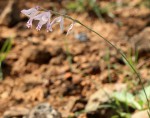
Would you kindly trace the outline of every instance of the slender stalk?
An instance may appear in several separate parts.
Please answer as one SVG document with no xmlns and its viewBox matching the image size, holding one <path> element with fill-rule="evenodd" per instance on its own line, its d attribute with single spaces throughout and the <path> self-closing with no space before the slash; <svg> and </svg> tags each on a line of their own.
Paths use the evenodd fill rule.
<svg viewBox="0 0 150 118">
<path fill-rule="evenodd" d="M 96 34 L 104 40 L 106 41 L 104 42 L 106 42 L 114 48 L 117 52 L 121 54 L 121 55 L 127 62 L 131 68 L 137 76 L 137 78 L 138 78 L 140 83 L 141 83 L 143 91 L 144 91 L 145 96 L 147 100 L 149 111 L 150 113 L 150 104 L 148 98 L 148 97 L 145 90 L 144 85 L 140 76 L 140 75 L 133 66 L 127 58 L 122 51 L 121 51 L 113 44 L 101 35 L 99 33 L 88 27 L 79 21 L 76 20 L 76 22 L 83 26 L 91 31 Z"/>
<path fill-rule="evenodd" d="M 120 54 L 121 54 L 121 55 L 127 62 L 133 71 L 137 76 L 137 79 L 138 77 L 140 84 L 141 82 L 142 88 L 143 89 L 148 105 L 148 109 L 149 109 L 148 113 L 150 114 L 150 104 L 148 98 L 148 97 L 145 90 L 144 85 L 140 76 L 140 75 L 134 67 L 127 58 L 123 52 L 108 40 L 97 32 L 91 28 L 87 26 L 78 20 L 75 19 L 67 15 L 62 14 L 54 11 L 50 11 L 52 14 L 59 15 L 69 19 L 75 22 L 76 23 L 80 24 L 81 25 L 90 31 L 91 31 L 97 35 L 101 38 L 107 43 L 111 46 Z M 44 10 L 46 9 L 41 9 Z"/>
</svg>

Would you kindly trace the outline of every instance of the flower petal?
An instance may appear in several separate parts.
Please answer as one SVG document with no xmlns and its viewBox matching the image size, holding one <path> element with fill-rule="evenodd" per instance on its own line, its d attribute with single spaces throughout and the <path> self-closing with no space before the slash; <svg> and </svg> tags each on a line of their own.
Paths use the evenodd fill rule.
<svg viewBox="0 0 150 118">
<path fill-rule="evenodd" d="M 61 15 L 60 27 L 60 28 L 63 33 L 64 27 L 64 19 Z"/>
<path fill-rule="evenodd" d="M 75 22 L 73 22 L 69 27 L 66 35 L 68 35 L 70 33 L 74 26 Z"/>
<path fill-rule="evenodd" d="M 41 18 L 43 15 L 43 13 L 39 14 L 33 17 L 34 20 L 41 20 Z"/>
<path fill-rule="evenodd" d="M 46 12 L 42 12 L 41 14 L 39 14 L 32 19 L 36 20 L 40 20 L 39 21 L 38 25 L 36 29 L 39 30 L 40 30 L 43 25 L 47 23 L 47 30 L 48 32 L 48 27 L 50 27 L 50 21 L 51 15 L 50 11 Z"/>
<path fill-rule="evenodd" d="M 51 23 L 51 25 L 53 25 L 59 22 L 60 22 L 61 18 L 60 20 L 60 17 L 57 17 L 54 19 L 53 20 Z"/>
<path fill-rule="evenodd" d="M 23 10 L 20 12 L 29 17 L 33 17 L 38 14 L 39 11 L 35 8 L 32 8 L 27 10 Z"/>
<path fill-rule="evenodd" d="M 34 17 L 34 20 L 41 20 L 46 21 L 46 22 L 50 19 L 51 15 L 50 11 L 48 12 L 43 12 Z"/>
<path fill-rule="evenodd" d="M 42 22 L 39 22 L 36 28 L 38 31 L 42 28 L 43 24 Z"/>
<path fill-rule="evenodd" d="M 38 11 L 39 7 L 37 6 L 34 8 L 33 8 L 26 10 L 22 10 L 21 12 L 30 18 L 28 21 L 26 26 L 29 28 L 33 27 L 32 26 L 33 18 L 34 17 L 40 12 Z"/>
<path fill-rule="evenodd" d="M 50 32 L 48 31 L 52 32 L 53 31 L 51 26 L 50 19 L 47 23 L 47 32 Z"/>
<path fill-rule="evenodd" d="M 32 23 L 33 19 L 31 17 L 28 21 L 26 26 L 29 28 L 33 27 L 32 26 Z"/>
<path fill-rule="evenodd" d="M 50 26 L 51 29 L 48 30 L 52 31 L 52 27 L 54 24 L 59 23 L 60 23 L 60 28 L 62 32 L 64 28 L 63 26 L 64 24 L 64 18 L 62 16 L 58 16 L 60 17 L 56 17 L 55 20 L 54 18 L 50 25 L 51 27 Z"/>
</svg>

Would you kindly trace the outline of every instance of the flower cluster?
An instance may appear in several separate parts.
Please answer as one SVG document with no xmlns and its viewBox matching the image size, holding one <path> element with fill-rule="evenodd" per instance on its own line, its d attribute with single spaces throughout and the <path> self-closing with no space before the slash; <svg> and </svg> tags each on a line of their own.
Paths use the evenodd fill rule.
<svg viewBox="0 0 150 118">
<path fill-rule="evenodd" d="M 39 22 L 36 28 L 38 31 L 42 28 L 42 26 L 46 24 L 46 27 L 48 33 L 49 31 L 52 32 L 53 30 L 52 31 L 52 26 L 57 23 L 61 24 L 60 25 L 60 28 L 63 33 L 64 27 L 64 18 L 65 17 L 61 16 L 54 18 L 51 22 L 51 18 L 52 14 L 51 11 L 40 11 L 40 7 L 38 5 L 37 7 L 31 8 L 27 10 L 22 10 L 21 13 L 22 13 L 28 17 L 29 17 L 29 19 L 26 26 L 29 28 L 33 27 L 32 26 L 33 19 L 34 20 L 38 20 Z M 73 22 L 69 27 L 67 32 L 67 36 L 73 27 L 74 25 L 74 24 Z"/>
</svg>

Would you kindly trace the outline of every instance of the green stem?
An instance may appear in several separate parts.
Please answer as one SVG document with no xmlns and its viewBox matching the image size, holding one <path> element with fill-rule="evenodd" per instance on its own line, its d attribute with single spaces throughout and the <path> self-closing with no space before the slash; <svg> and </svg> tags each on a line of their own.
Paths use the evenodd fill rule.
<svg viewBox="0 0 150 118">
<path fill-rule="evenodd" d="M 148 98 L 148 97 L 145 90 L 144 85 L 140 76 L 140 75 L 133 66 L 124 54 L 124 53 L 119 50 L 119 48 L 118 48 L 108 40 L 97 32 L 89 27 L 85 25 L 79 21 L 70 17 L 70 16 L 59 13 L 54 11 L 50 11 L 52 14 L 59 15 L 69 19 L 81 25 L 90 31 L 91 31 L 97 35 L 101 38 L 111 46 L 120 54 L 121 54 L 121 55 L 127 62 L 131 68 L 137 76 L 137 79 L 138 77 L 140 84 L 141 82 L 142 88 L 143 90 L 148 104 L 149 114 L 150 112 L 150 104 Z M 43 10 L 45 10 L 44 8 Z"/>
<path fill-rule="evenodd" d="M 144 85 L 140 76 L 140 75 L 133 66 L 124 54 L 123 52 L 122 52 L 113 44 L 101 35 L 99 33 L 88 27 L 79 21 L 77 20 L 74 21 L 76 22 L 83 26 L 89 30 L 96 34 L 106 42 L 114 48 L 117 52 L 121 54 L 121 55 L 127 62 L 131 68 L 137 76 L 139 80 L 140 84 L 141 83 L 143 91 L 144 91 L 145 96 L 147 100 L 149 111 L 150 113 L 150 104 L 148 98 L 148 97 L 145 90 Z"/>
</svg>

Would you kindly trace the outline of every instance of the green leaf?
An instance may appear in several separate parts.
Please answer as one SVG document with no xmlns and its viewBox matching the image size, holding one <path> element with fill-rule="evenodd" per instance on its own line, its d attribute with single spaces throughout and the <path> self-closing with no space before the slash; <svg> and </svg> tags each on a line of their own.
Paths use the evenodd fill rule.
<svg viewBox="0 0 150 118">
<path fill-rule="evenodd" d="M 139 102 L 143 103 L 141 104 L 143 105 L 147 104 L 146 96 L 145 95 L 144 90 L 143 90 L 139 91 L 139 93 L 137 95 L 138 99 L 139 97 Z M 145 91 L 147 95 L 148 99 L 150 99 L 150 86 L 146 87 L 145 86 Z"/>
<path fill-rule="evenodd" d="M 138 109 L 142 109 L 140 104 L 139 103 L 135 101 L 135 97 L 130 93 L 125 91 L 121 92 L 115 92 L 113 95 L 113 96 L 116 100 L 126 104 L 131 107 Z"/>
<path fill-rule="evenodd" d="M 0 62 L 1 62 L 5 59 L 7 54 L 10 50 L 12 45 L 11 44 L 11 39 L 10 38 L 6 40 L 2 47 L 0 51 Z"/>
<path fill-rule="evenodd" d="M 3 77 L 2 68 L 2 62 L 6 57 L 11 48 L 12 44 L 11 43 L 11 38 L 8 38 L 4 43 L 1 49 L 0 50 L 0 79 L 1 81 Z"/>
</svg>

